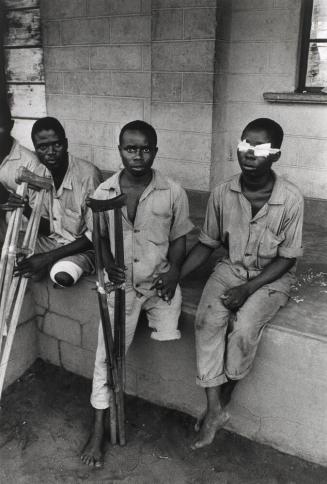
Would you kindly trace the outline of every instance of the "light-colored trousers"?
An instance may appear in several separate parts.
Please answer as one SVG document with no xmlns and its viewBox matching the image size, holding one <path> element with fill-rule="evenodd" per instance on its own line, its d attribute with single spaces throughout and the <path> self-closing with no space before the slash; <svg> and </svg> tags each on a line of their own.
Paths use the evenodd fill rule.
<svg viewBox="0 0 327 484">
<path fill-rule="evenodd" d="M 178 329 L 178 322 L 181 311 L 181 291 L 180 286 L 177 286 L 175 294 L 170 305 L 157 296 L 152 296 L 148 298 L 139 293 L 131 286 L 127 286 L 125 291 L 126 297 L 126 343 L 125 350 L 127 351 L 132 342 L 141 310 L 145 311 L 147 316 L 149 327 L 153 329 L 151 334 L 151 338 L 159 341 L 165 341 L 179 339 L 181 335 Z M 97 409 L 105 409 L 109 407 L 110 392 L 108 387 L 107 380 L 106 352 L 101 322 L 100 321 L 98 333 L 98 341 L 94 368 L 91 399 L 91 405 Z M 108 297 L 109 313 L 113 331 L 114 311 L 114 294 L 113 293 Z"/>
</svg>

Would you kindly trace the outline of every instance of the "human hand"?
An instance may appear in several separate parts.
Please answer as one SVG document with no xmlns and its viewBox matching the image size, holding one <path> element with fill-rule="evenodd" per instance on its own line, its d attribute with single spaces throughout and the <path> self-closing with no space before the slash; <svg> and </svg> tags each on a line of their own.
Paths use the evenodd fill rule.
<svg viewBox="0 0 327 484">
<path fill-rule="evenodd" d="M 24 277 L 30 277 L 35 274 L 38 274 L 39 272 L 43 272 L 45 268 L 46 268 L 53 263 L 53 261 L 49 253 L 42 254 L 38 254 L 27 257 L 17 261 L 14 271 L 14 276 L 20 275 Z"/>
<path fill-rule="evenodd" d="M 250 291 L 246 284 L 242 284 L 244 285 L 237 286 L 226 291 L 221 297 L 223 303 L 226 308 L 230 310 L 235 311 L 239 309 L 245 302 L 250 295 Z"/>
<path fill-rule="evenodd" d="M 7 201 L 4 203 L 0 204 L 0 209 L 4 211 L 12 211 L 16 209 L 21 207 L 21 208 L 25 207 L 25 206 L 28 201 L 28 197 L 23 198 L 15 193 L 8 192 L 9 194 Z"/>
<path fill-rule="evenodd" d="M 126 279 L 126 277 L 125 272 L 126 268 L 122 268 L 117 265 L 114 261 L 106 261 L 105 265 L 105 269 L 108 275 L 109 281 L 115 284 L 120 284 L 118 285 L 125 283 Z"/>
<path fill-rule="evenodd" d="M 157 295 L 169 304 L 170 304 L 171 300 L 174 296 L 176 288 L 178 283 L 179 277 L 179 271 L 171 267 L 169 271 L 162 273 L 154 280 L 153 284 L 150 289 L 156 289 Z"/>
</svg>

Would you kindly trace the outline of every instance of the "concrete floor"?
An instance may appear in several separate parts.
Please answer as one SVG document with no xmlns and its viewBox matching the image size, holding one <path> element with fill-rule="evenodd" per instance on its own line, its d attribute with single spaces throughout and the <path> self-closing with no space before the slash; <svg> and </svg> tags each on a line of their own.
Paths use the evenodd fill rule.
<svg viewBox="0 0 327 484">
<path fill-rule="evenodd" d="M 192 452 L 189 446 L 194 436 L 192 418 L 177 412 L 155 406 L 139 399 L 127 396 L 126 403 L 128 444 L 123 448 L 107 446 L 104 469 L 92 470 L 84 466 L 79 459 L 80 450 L 88 435 L 91 413 L 88 401 L 90 389 L 90 381 L 38 360 L 28 372 L 5 392 L 2 400 L 0 418 L 0 484 L 100 483 L 167 484 L 264 484 L 314 484 L 327 483 L 327 469 L 284 454 L 222 430 L 210 448 Z"/>
</svg>

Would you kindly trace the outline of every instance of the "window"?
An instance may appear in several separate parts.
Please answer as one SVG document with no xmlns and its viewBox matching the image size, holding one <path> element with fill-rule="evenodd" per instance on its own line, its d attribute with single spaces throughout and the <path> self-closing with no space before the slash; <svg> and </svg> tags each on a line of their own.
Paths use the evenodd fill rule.
<svg viewBox="0 0 327 484">
<path fill-rule="evenodd" d="M 313 92 L 320 93 L 325 87 L 327 91 L 327 0 L 303 0 L 302 33 L 300 52 L 299 79 L 297 92 Z"/>
</svg>

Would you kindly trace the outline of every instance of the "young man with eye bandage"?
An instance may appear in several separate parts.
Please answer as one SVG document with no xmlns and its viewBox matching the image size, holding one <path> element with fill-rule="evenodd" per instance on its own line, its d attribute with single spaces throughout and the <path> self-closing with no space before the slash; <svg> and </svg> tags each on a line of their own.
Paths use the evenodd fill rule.
<svg viewBox="0 0 327 484">
<path fill-rule="evenodd" d="M 241 173 L 216 187 L 209 198 L 204 225 L 197 244 L 193 247 L 182 268 L 181 277 L 185 276 L 205 262 L 215 248 L 222 246 L 228 251 L 226 257 L 217 264 L 204 289 L 197 312 L 195 324 L 197 362 L 197 383 L 206 389 L 207 409 L 201 424 L 200 435 L 192 448 L 200 448 L 211 443 L 216 433 L 227 421 L 229 416 L 225 409 L 237 381 L 245 377 L 251 369 L 262 332 L 265 326 L 288 300 L 290 288 L 294 278 L 296 258 L 302 255 L 303 197 L 295 185 L 275 174 L 271 166 L 280 159 L 283 130 L 277 123 L 267 118 L 259 118 L 249 123 L 244 129 L 237 151 Z"/>
</svg>

